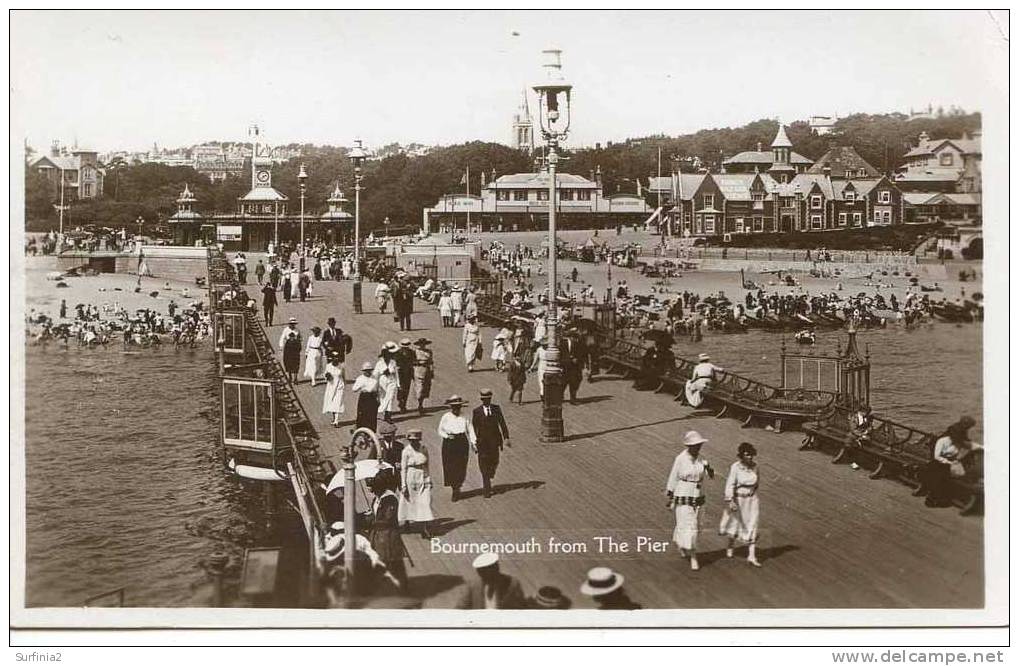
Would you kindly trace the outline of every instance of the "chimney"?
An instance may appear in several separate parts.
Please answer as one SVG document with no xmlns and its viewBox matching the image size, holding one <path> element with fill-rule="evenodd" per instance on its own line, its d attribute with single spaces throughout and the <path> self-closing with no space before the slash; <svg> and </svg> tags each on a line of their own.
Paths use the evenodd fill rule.
<svg viewBox="0 0 1019 666">
<path fill-rule="evenodd" d="M 603 184 L 602 181 L 602 172 L 599 164 L 596 168 L 595 177 L 595 181 L 599 188 L 601 188 Z"/>
<path fill-rule="evenodd" d="M 831 176 L 832 171 L 830 166 L 825 165 L 822 169 L 822 172 L 825 177 L 830 178 Z"/>
<path fill-rule="evenodd" d="M 592 182 L 595 182 L 595 173 L 594 169 L 591 169 L 590 172 L 589 180 Z"/>
</svg>

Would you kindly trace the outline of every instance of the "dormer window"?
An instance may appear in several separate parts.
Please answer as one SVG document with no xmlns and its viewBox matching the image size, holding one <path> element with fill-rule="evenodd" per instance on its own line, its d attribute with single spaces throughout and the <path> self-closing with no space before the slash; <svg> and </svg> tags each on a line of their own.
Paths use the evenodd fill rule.
<svg viewBox="0 0 1019 666">
<path fill-rule="evenodd" d="M 951 152 L 946 152 L 939 155 L 940 166 L 953 166 L 953 156 Z"/>
<path fill-rule="evenodd" d="M 810 199 L 812 209 L 818 209 L 822 208 L 822 197 L 819 195 L 812 195 Z"/>
<path fill-rule="evenodd" d="M 751 194 L 752 201 L 763 201 L 766 194 L 762 191 L 752 191 Z"/>
<path fill-rule="evenodd" d="M 855 202 L 856 198 L 856 194 L 854 190 L 846 190 L 844 194 L 846 202 Z"/>
<path fill-rule="evenodd" d="M 853 173 L 852 170 L 847 169 L 846 171 L 845 169 L 845 176 L 847 179 L 853 177 Z"/>
<path fill-rule="evenodd" d="M 867 174 L 866 169 L 862 168 L 859 168 L 857 172 L 857 176 L 860 177 L 865 177 Z"/>
<path fill-rule="evenodd" d="M 887 190 L 882 190 L 878 192 L 878 203 L 883 204 L 891 204 L 891 192 Z"/>
<path fill-rule="evenodd" d="M 714 207 L 714 194 L 704 194 L 702 197 L 702 201 L 703 203 L 702 208 L 709 209 Z"/>
</svg>

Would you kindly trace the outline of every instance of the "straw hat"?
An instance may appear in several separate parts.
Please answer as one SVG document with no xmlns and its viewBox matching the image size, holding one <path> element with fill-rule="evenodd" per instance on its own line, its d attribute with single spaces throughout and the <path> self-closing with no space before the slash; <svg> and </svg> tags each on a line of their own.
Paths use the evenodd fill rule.
<svg viewBox="0 0 1019 666">
<path fill-rule="evenodd" d="M 494 395 L 492 390 L 487 388 L 484 388 L 479 391 L 480 397 L 485 398 L 490 398 Z"/>
<path fill-rule="evenodd" d="M 559 588 L 552 586 L 544 586 L 539 589 L 534 601 L 535 606 L 540 609 L 565 609 L 569 608 L 571 604 L 569 599 L 565 597 Z"/>
<path fill-rule="evenodd" d="M 446 405 L 453 406 L 459 405 L 462 406 L 468 403 L 458 395 L 454 394 L 444 402 Z"/>
<path fill-rule="evenodd" d="M 395 342 L 391 341 L 387 341 L 382 348 L 388 351 L 393 352 L 398 351 L 399 347 Z"/>
<path fill-rule="evenodd" d="M 366 371 L 364 370 L 370 371 L 374 369 L 374 365 L 370 362 L 367 361 L 363 363 L 361 367 L 362 371 Z"/>
<path fill-rule="evenodd" d="M 414 345 L 421 347 L 427 346 L 428 345 L 432 343 L 429 339 L 422 337 L 415 341 Z"/>
<path fill-rule="evenodd" d="M 422 439 L 422 431 L 419 429 L 411 429 L 406 432 L 406 438 L 410 440 L 418 440 L 418 441 Z"/>
<path fill-rule="evenodd" d="M 293 324 L 299 323 L 296 317 L 291 317 L 288 319 L 288 323 Z"/>
<path fill-rule="evenodd" d="M 706 353 L 700 353 L 698 356 L 698 360 L 702 361 L 706 361 L 710 360 L 710 356 Z"/>
<path fill-rule="evenodd" d="M 472 565 L 474 569 L 484 569 L 498 564 L 499 560 L 498 554 L 493 552 L 488 552 L 480 555 L 474 559 Z"/>
<path fill-rule="evenodd" d="M 407 347 L 411 345 L 412 344 L 410 339 L 408 338 L 403 338 L 402 340 L 401 338 L 399 345 L 403 347 Z"/>
<path fill-rule="evenodd" d="M 683 440 L 683 445 L 686 447 L 700 445 L 709 441 L 709 440 L 703 437 L 696 431 L 689 431 L 685 433 Z"/>
<path fill-rule="evenodd" d="M 606 595 L 621 588 L 624 582 L 624 577 L 607 567 L 595 567 L 590 570 L 587 575 L 587 580 L 580 586 L 580 592 L 585 595 L 594 597 Z"/>
</svg>

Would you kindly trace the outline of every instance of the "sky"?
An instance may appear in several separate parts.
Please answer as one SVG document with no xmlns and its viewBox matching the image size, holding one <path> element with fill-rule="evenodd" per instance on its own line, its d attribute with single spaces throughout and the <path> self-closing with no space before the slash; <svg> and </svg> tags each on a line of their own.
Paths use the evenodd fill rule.
<svg viewBox="0 0 1019 666">
<path fill-rule="evenodd" d="M 525 88 L 542 79 L 541 50 L 553 46 L 563 50 L 563 73 L 574 87 L 570 145 L 581 146 L 661 133 L 673 135 L 774 117 L 790 123 L 813 115 L 902 112 L 932 104 L 979 110 L 1007 95 L 1008 13 L 967 12 L 797 11 L 638 12 L 416 11 L 345 12 L 197 11 L 160 12 L 14 11 L 11 18 L 11 87 L 12 141 L 45 150 L 53 138 L 102 151 L 187 146 L 207 140 L 245 140 L 248 126 L 258 122 L 269 142 L 349 145 L 360 136 L 369 148 L 393 142 L 442 145 L 474 140 L 509 142 L 511 122 Z"/>
</svg>

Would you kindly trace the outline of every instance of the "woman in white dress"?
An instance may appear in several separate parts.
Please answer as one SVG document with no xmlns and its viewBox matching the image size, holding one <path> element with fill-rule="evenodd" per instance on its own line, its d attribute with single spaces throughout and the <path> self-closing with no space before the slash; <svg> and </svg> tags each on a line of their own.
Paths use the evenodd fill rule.
<svg viewBox="0 0 1019 666">
<path fill-rule="evenodd" d="M 378 413 L 383 415 L 387 412 L 398 412 L 398 400 L 399 378 L 397 364 L 395 360 L 399 347 L 395 342 L 387 341 L 383 346 L 372 373 L 378 381 L 378 398 L 379 402 Z"/>
<path fill-rule="evenodd" d="M 453 298 L 448 290 L 444 290 L 438 302 L 437 307 L 438 308 L 443 327 L 449 327 L 453 326 Z"/>
<path fill-rule="evenodd" d="M 748 544 L 747 562 L 756 568 L 761 566 L 756 557 L 756 544 L 758 535 L 759 513 L 758 487 L 759 483 L 758 467 L 755 461 L 756 451 L 755 447 L 746 441 L 738 446 L 738 460 L 732 464 L 725 486 L 724 496 L 727 504 L 722 516 L 718 532 L 730 539 L 725 556 L 732 558 L 737 540 Z"/>
<path fill-rule="evenodd" d="M 458 287 L 452 291 L 451 295 L 452 303 L 452 311 L 453 325 L 458 327 L 461 323 L 461 314 L 463 310 L 463 296 L 464 292 Z"/>
<path fill-rule="evenodd" d="M 481 344 L 482 346 L 480 327 L 476 322 L 476 317 L 470 317 L 464 325 L 462 337 L 462 343 L 464 351 L 464 357 L 468 372 L 473 372 L 475 362 L 483 355 Z"/>
<path fill-rule="evenodd" d="M 699 521 L 705 501 L 705 497 L 702 487 L 705 476 L 714 479 L 714 472 L 709 463 L 699 455 L 702 444 L 708 441 L 695 431 L 688 431 L 684 437 L 685 450 L 676 457 L 667 482 L 668 508 L 674 508 L 676 523 L 673 538 L 680 550 L 682 556 L 690 558 L 691 569 L 695 571 L 699 569 L 697 557 L 697 541 L 700 529 Z"/>
<path fill-rule="evenodd" d="M 325 372 L 326 386 L 323 403 L 323 413 L 327 413 L 332 415 L 331 425 L 338 428 L 340 424 L 340 415 L 344 413 L 343 396 L 345 384 L 345 370 L 338 350 L 330 353 Z"/>
<path fill-rule="evenodd" d="M 422 538 L 429 539 L 431 535 L 428 530 L 428 525 L 434 518 L 432 506 L 432 482 L 429 471 L 429 453 L 423 443 L 421 430 L 409 430 L 406 435 L 407 443 L 402 452 L 401 463 L 401 490 L 399 498 L 398 519 L 401 523 L 413 523 L 420 526 Z"/>
<path fill-rule="evenodd" d="M 316 381 L 322 373 L 323 369 L 322 336 L 320 327 L 311 327 L 311 331 L 306 344 L 306 355 L 304 372 L 304 376 L 310 379 L 312 387 L 316 385 Z"/>
</svg>

